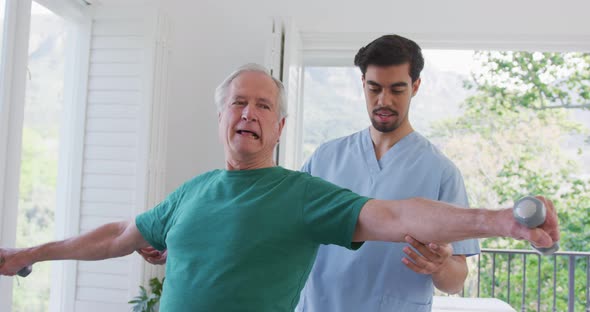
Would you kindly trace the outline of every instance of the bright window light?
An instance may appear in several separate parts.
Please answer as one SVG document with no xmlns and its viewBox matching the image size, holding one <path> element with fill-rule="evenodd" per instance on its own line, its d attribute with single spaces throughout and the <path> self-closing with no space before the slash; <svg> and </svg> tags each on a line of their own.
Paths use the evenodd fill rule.
<svg viewBox="0 0 590 312">
<path fill-rule="evenodd" d="M 25 106 L 21 160 L 21 171 L 16 244 L 18 247 L 31 246 L 52 240 L 55 236 L 54 219 L 56 204 L 56 191 L 60 140 L 59 131 L 64 103 L 64 76 L 66 29 L 66 23 L 64 19 L 33 1 L 31 11 L 31 22 L 28 57 Z M 34 269 L 34 278 L 21 279 L 18 283 L 14 283 L 13 300 L 13 311 L 48 311 L 50 291 L 50 262 L 35 264 Z"/>
</svg>

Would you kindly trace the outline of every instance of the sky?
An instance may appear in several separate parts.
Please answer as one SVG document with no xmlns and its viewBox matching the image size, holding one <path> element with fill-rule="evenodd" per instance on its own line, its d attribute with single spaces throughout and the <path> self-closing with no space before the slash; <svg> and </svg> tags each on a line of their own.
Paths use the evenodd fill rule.
<svg viewBox="0 0 590 312">
<path fill-rule="evenodd" d="M 475 66 L 472 56 L 474 52 L 473 50 L 438 50 L 427 49 L 423 50 L 426 66 L 433 66 L 442 71 L 446 71 L 458 73 L 464 75 L 468 75 L 470 72 L 472 67 Z"/>
</svg>

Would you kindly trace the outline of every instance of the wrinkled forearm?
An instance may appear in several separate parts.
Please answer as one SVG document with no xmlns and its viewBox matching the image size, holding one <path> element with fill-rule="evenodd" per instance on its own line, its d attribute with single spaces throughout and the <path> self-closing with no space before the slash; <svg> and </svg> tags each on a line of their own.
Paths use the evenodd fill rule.
<svg viewBox="0 0 590 312">
<path fill-rule="evenodd" d="M 413 198 L 401 201 L 398 222 L 401 229 L 411 236 L 421 241 L 426 242 L 447 243 L 472 238 L 484 238 L 494 236 L 505 236 L 504 229 L 500 226 L 502 222 L 494 222 L 501 212 L 482 209 L 463 209 L 447 203 L 420 198 Z"/>
<path fill-rule="evenodd" d="M 459 293 L 463 288 L 464 283 L 468 273 L 468 268 L 464 256 L 451 256 L 447 261 L 444 267 L 438 272 L 432 274 L 432 278 L 434 286 L 441 291 L 451 294 Z"/>
<path fill-rule="evenodd" d="M 24 251 L 32 262 L 36 262 L 54 260 L 100 260 L 104 259 L 124 256 L 130 254 L 136 249 L 147 245 L 139 233 L 130 222 L 118 222 L 106 224 L 87 233 L 61 241 L 53 242 L 29 248 Z"/>
<path fill-rule="evenodd" d="M 355 241 L 373 240 L 403 242 L 405 235 L 409 235 L 422 242 L 447 243 L 472 238 L 482 238 L 494 236 L 508 236 L 509 232 L 505 222 L 497 221 L 501 219 L 513 218 L 510 216 L 504 216 L 505 211 L 496 211 L 481 209 L 464 209 L 445 203 L 419 198 L 413 198 L 404 200 L 371 200 L 366 203 L 361 212 L 354 237 Z"/>
</svg>

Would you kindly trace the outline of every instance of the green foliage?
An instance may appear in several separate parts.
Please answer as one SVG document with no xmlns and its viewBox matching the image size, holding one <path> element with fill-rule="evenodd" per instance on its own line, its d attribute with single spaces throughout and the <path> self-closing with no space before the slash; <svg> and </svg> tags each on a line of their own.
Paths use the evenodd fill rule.
<svg viewBox="0 0 590 312">
<path fill-rule="evenodd" d="M 55 149 L 52 145 L 58 140 L 58 136 L 44 136 L 39 130 L 24 126 L 23 130 L 21 162 L 20 197 L 24 202 L 35 201 L 35 195 L 50 191 L 54 192 L 55 187 L 57 180 L 57 156 Z"/>
<path fill-rule="evenodd" d="M 567 311 L 568 301 L 567 295 L 568 291 L 568 276 L 567 272 L 568 262 L 568 257 L 543 257 L 534 254 L 526 256 L 526 277 L 524 273 L 523 255 L 516 255 L 497 254 L 495 258 L 495 269 L 494 282 L 492 283 L 493 262 L 490 254 L 481 257 L 480 297 L 495 297 L 509 303 L 513 307 L 520 311 L 523 304 L 522 292 L 524 286 L 525 294 L 524 301 L 525 311 L 552 311 L 554 299 L 556 311 Z M 585 294 L 587 263 L 585 258 L 578 258 L 575 262 L 575 269 L 574 292 L 575 298 L 574 307 L 576 312 L 585 310 L 586 299 Z M 554 267 L 556 280 L 556 292 L 552 292 L 554 281 L 553 277 Z M 511 265 L 510 276 L 508 276 L 508 268 L 509 256 Z M 468 290 L 468 295 L 475 295 L 475 289 Z M 540 288 L 536 288 L 540 279 Z"/>
<path fill-rule="evenodd" d="M 465 82 L 466 88 L 478 90 L 478 95 L 468 100 L 469 104 L 475 106 L 484 103 L 491 111 L 495 111 L 500 114 L 507 110 L 517 111 L 522 108 L 528 108 L 538 110 L 554 108 L 583 108 L 590 109 L 590 53 L 560 53 L 477 51 L 475 56 L 482 66 L 480 71 L 472 73 L 473 80 Z"/>
<path fill-rule="evenodd" d="M 464 84 L 477 92 L 464 102 L 465 115 L 451 120 L 446 120 L 434 126 L 435 139 L 440 140 L 445 152 L 462 169 L 472 206 L 481 207 L 510 206 L 516 199 L 529 194 L 543 194 L 553 201 L 558 210 L 562 234 L 560 244 L 563 251 L 588 251 L 587 243 L 590 239 L 590 180 L 583 173 L 589 174 L 588 164 L 579 163 L 580 156 L 588 147 L 579 147 L 574 155 L 564 150 L 566 140 L 589 136 L 588 126 L 574 121 L 571 115 L 574 109 L 590 109 L 590 54 L 571 53 L 477 52 L 483 71 L 473 73 L 472 80 Z M 526 269 L 522 258 L 512 256 L 510 283 L 508 288 L 508 255 L 497 255 L 495 260 L 496 274 L 492 276 L 493 259 L 487 255 L 480 258 L 482 271 L 479 293 L 481 297 L 499 297 L 520 310 L 523 299 L 520 294 L 525 286 L 524 311 L 550 311 L 553 306 L 553 271 L 555 265 L 557 290 L 555 301 L 557 311 L 567 310 L 567 259 L 530 255 L 526 257 Z M 585 259 L 576 259 L 575 311 L 585 308 L 586 264 Z M 529 249 L 528 243 L 502 239 L 482 240 L 482 247 L 504 249 Z M 537 290 L 539 266 L 541 274 L 541 289 Z M 475 296 L 477 289 L 467 289 L 468 295 Z"/>
<path fill-rule="evenodd" d="M 149 283 L 151 291 L 149 294 L 143 286 L 140 286 L 140 294 L 132 300 L 127 303 L 133 304 L 133 312 L 155 312 L 161 297 L 163 285 L 165 278 L 161 281 L 157 278 L 152 278 Z"/>
<path fill-rule="evenodd" d="M 19 206 L 17 224 L 17 247 L 23 247 L 40 244 L 45 242 L 54 235 L 55 190 L 57 175 L 57 155 L 55 145 L 57 137 L 53 135 L 46 136 L 35 128 L 24 126 L 23 131 Z M 34 279 L 28 278 L 18 280 L 14 287 L 13 298 L 13 311 L 48 311 L 50 292 L 50 263 L 37 263 L 34 269 Z"/>
</svg>

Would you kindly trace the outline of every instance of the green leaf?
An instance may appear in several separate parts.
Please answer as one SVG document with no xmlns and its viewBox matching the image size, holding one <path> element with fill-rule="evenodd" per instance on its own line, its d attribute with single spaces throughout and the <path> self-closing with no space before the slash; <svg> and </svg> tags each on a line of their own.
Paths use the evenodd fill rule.
<svg viewBox="0 0 590 312">
<path fill-rule="evenodd" d="M 135 297 L 127 303 L 133 304 L 132 308 L 134 312 L 155 312 L 155 309 L 160 299 L 162 290 L 162 285 L 164 278 L 161 283 L 157 278 L 152 278 L 149 283 L 151 292 L 148 294 L 147 290 L 143 286 L 139 286 L 140 290 L 139 295 Z"/>
</svg>

